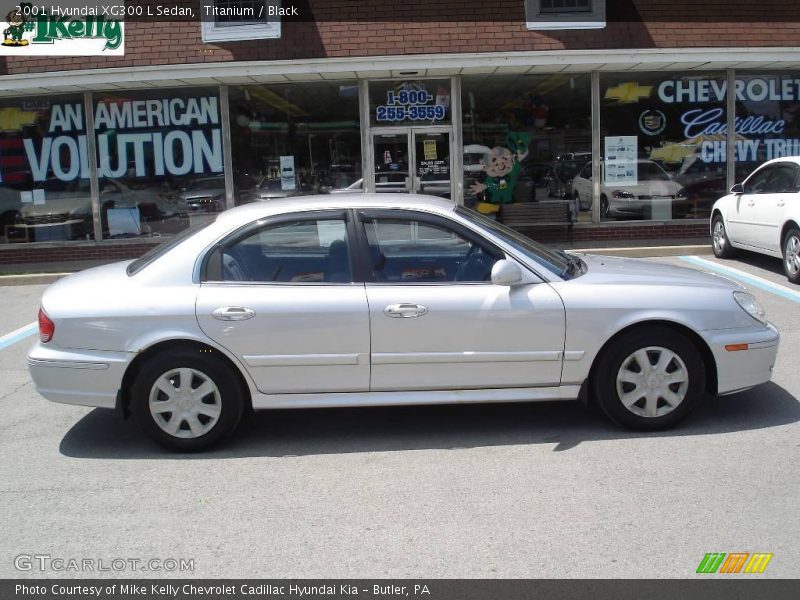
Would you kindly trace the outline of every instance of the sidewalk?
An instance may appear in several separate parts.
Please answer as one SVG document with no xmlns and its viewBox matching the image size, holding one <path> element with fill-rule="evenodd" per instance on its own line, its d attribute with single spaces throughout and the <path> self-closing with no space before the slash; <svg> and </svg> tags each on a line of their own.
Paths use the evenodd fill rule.
<svg viewBox="0 0 800 600">
<path fill-rule="evenodd" d="M 594 242 L 583 242 L 558 244 L 564 249 L 573 252 L 629 257 L 646 257 L 707 254 L 711 253 L 710 240 L 706 237 L 700 238 L 682 238 L 639 240 L 609 240 Z M 107 264 L 102 260 L 92 260 L 90 261 L 67 261 L 51 263 L 26 263 L 6 265 L 0 265 L 0 285 L 26 285 L 49 284 L 66 275 L 92 267 Z"/>
</svg>

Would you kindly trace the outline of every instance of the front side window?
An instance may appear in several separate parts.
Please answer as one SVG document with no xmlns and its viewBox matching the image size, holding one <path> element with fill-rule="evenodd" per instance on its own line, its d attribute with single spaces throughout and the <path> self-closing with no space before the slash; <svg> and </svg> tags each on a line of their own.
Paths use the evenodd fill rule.
<svg viewBox="0 0 800 600">
<path fill-rule="evenodd" d="M 267 283 L 348 283 L 353 281 L 344 219 L 306 219 L 270 225 L 224 248 L 221 252 L 221 280 L 226 281 L 245 281 Z"/>
<path fill-rule="evenodd" d="M 797 190 L 797 166 L 787 163 L 766 166 L 755 173 L 749 178 L 745 185 L 745 192 L 751 194 L 763 194 L 793 192 Z"/>
<path fill-rule="evenodd" d="M 489 282 L 491 278 L 492 265 L 500 258 L 493 251 L 474 242 L 443 226 L 419 220 L 400 218 L 371 218 L 364 223 L 370 251 L 370 270 L 375 281 L 389 283 Z"/>
</svg>

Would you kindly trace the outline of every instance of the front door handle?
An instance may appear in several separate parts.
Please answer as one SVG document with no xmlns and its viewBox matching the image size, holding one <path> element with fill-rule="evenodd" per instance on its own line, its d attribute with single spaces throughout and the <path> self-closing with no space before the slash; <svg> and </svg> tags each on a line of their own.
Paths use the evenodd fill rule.
<svg viewBox="0 0 800 600">
<path fill-rule="evenodd" d="M 778 207 L 782 207 L 785 206 L 785 200 L 781 198 L 777 204 Z"/>
<path fill-rule="evenodd" d="M 402 303 L 387 306 L 384 310 L 384 314 L 390 317 L 399 318 L 410 318 L 422 316 L 427 313 L 427 308 L 418 304 Z"/>
<path fill-rule="evenodd" d="M 212 316 L 216 319 L 226 321 L 241 321 L 249 319 L 255 316 L 255 311 L 249 308 L 239 307 L 220 307 L 212 312 Z"/>
</svg>

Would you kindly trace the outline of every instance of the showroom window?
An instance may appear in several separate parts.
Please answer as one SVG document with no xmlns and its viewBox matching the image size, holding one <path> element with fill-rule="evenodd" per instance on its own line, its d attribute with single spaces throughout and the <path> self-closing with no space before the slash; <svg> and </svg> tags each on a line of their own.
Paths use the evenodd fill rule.
<svg viewBox="0 0 800 600">
<path fill-rule="evenodd" d="M 602 28 L 606 26 L 606 0 L 525 0 L 526 24 L 528 29 L 532 30 L 543 29 L 583 29 Z"/>
<path fill-rule="evenodd" d="M 724 73 L 677 73 L 671 74 L 630 72 L 622 74 L 600 73 L 601 119 L 601 151 L 600 214 L 602 220 L 662 220 L 709 217 L 712 204 L 726 192 L 727 163 L 726 152 L 726 78 Z M 592 181 L 579 175 L 572 185 L 582 204 L 592 195 Z"/>
<path fill-rule="evenodd" d="M 8 243 L 94 239 L 90 185 L 90 176 L 83 97 L 79 95 L 32 97 L 0 101 L 0 241 Z"/>
<path fill-rule="evenodd" d="M 280 0 L 203 0 L 202 6 L 201 33 L 204 42 L 226 42 L 259 39 L 275 39 L 281 37 L 281 21 L 279 16 L 270 16 L 270 8 L 274 9 L 280 6 Z"/>
<path fill-rule="evenodd" d="M 225 209 L 225 194 L 222 129 L 218 88 L 186 88 L 154 91 L 118 90 L 93 93 L 101 226 L 104 238 L 161 237 L 213 219 L 215 214 Z"/>
<path fill-rule="evenodd" d="M 572 180 L 581 168 L 591 161 L 591 83 L 589 74 L 554 74 L 550 75 L 500 76 L 471 76 L 462 78 L 462 115 L 464 199 L 465 205 L 485 214 L 494 214 L 502 204 L 542 201 L 563 203 L 573 208 L 576 219 L 590 222 L 591 214 L 586 210 L 579 214 L 572 202 Z"/>
<path fill-rule="evenodd" d="M 734 153 L 736 165 L 736 181 L 741 182 L 757 167 L 765 161 L 775 158 L 800 155 L 800 72 L 764 73 L 737 70 L 735 87 L 736 101 L 735 124 L 736 139 Z"/>
<path fill-rule="evenodd" d="M 356 81 L 338 81 L 249 86 L 230 86 L 229 91 L 232 153 L 236 204 L 263 200 L 303 196 L 313 194 L 360 190 L 361 178 L 361 147 L 358 88 Z"/>
</svg>

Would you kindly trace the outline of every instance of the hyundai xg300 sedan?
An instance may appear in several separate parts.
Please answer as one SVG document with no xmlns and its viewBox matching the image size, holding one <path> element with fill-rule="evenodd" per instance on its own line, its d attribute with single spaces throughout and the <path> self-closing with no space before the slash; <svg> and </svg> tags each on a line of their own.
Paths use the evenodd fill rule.
<svg viewBox="0 0 800 600">
<path fill-rule="evenodd" d="M 712 247 L 715 255 L 720 258 L 731 258 L 738 249 L 747 250 L 782 258 L 784 271 L 789 281 L 796 284 L 800 283 L 800 157 L 787 157 L 768 161 L 748 177 L 743 184 L 734 185 L 729 194 L 718 200 L 713 206 L 711 220 Z"/>
<path fill-rule="evenodd" d="M 174 239 L 138 259 L 83 271 L 56 282 L 44 293 L 40 314 L 40 339 L 27 358 L 38 391 L 52 401 L 117 409 L 133 415 L 144 431 L 162 445 L 179 450 L 203 449 L 229 435 L 250 409 L 590 399 L 619 424 L 649 431 L 678 423 L 705 395 L 732 393 L 770 380 L 780 337 L 751 293 L 729 280 L 685 268 L 628 259 L 569 254 L 544 247 L 502 225 L 440 198 L 394 194 L 321 195 L 245 205 L 220 214 L 213 222 Z"/>
</svg>

